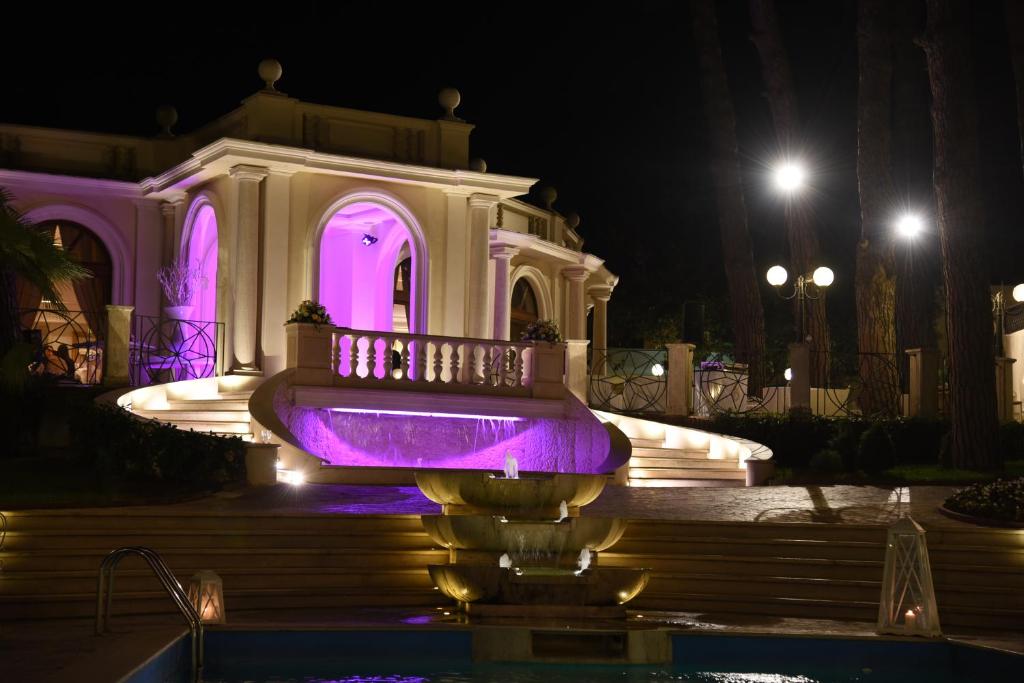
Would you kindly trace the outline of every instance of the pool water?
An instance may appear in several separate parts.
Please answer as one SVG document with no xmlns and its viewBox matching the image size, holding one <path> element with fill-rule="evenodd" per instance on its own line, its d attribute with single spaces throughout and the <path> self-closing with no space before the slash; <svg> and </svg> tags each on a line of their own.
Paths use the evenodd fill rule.
<svg viewBox="0 0 1024 683">
<path fill-rule="evenodd" d="M 853 640 L 824 638 L 792 638 L 679 634 L 672 636 L 672 665 L 632 665 L 616 663 L 594 665 L 473 663 L 471 631 L 420 630 L 410 631 L 208 631 L 204 683 L 658 683 L 679 682 L 720 683 L 982 683 L 1020 682 L 1024 656 L 940 641 Z M 188 641 L 183 638 L 131 677 L 125 683 L 185 683 L 188 679 Z"/>
</svg>

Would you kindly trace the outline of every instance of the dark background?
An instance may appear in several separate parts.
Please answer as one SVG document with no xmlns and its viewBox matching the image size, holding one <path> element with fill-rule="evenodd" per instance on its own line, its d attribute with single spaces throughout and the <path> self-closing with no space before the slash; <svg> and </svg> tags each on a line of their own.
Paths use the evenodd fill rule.
<svg viewBox="0 0 1024 683">
<path fill-rule="evenodd" d="M 264 56 L 280 59 L 285 70 L 278 89 L 306 101 L 429 118 L 439 118 L 436 91 L 449 84 L 459 88 L 464 98 L 457 115 L 476 125 L 470 154 L 486 159 L 491 172 L 537 177 L 558 189 L 557 210 L 580 212 L 585 249 L 599 255 L 621 279 L 609 306 L 611 344 L 637 346 L 672 335 L 684 300 L 706 300 L 711 345 L 730 338 L 717 221 L 705 146 L 705 129 L 687 4 L 678 2 L 580 3 L 391 3 L 374 6 L 304 1 L 269 5 L 249 4 L 109 8 L 92 5 L 5 8 L 5 38 L 0 44 L 5 73 L 0 121 L 142 135 L 155 135 L 154 109 L 163 102 L 179 109 L 178 133 L 188 131 L 226 112 L 262 86 L 255 67 Z M 834 338 L 852 342 L 854 250 L 860 229 L 856 174 L 856 4 L 851 1 L 778 0 L 785 42 L 793 68 L 802 121 L 802 153 L 812 173 L 807 199 L 816 217 L 826 264 L 837 273 L 829 298 Z M 1023 281 L 1024 199 L 1012 73 L 1001 1 L 973 2 L 976 88 L 980 117 L 982 167 L 978 169 L 987 210 L 986 232 L 992 283 Z M 718 4 L 721 38 L 737 112 L 746 196 L 758 270 L 786 260 L 780 200 L 771 190 L 767 169 L 779 157 L 744 0 L 724 0 Z M 929 129 L 927 73 L 920 52 L 906 82 L 915 114 L 907 130 L 897 134 L 894 164 L 900 203 L 931 217 L 929 150 L 919 136 Z M 765 284 L 763 292 L 772 340 L 786 340 L 788 311 Z M 930 233 L 901 255 L 925 266 L 937 260 L 935 225 L 929 222 Z M 908 0 L 923 26 L 924 4 Z"/>
</svg>

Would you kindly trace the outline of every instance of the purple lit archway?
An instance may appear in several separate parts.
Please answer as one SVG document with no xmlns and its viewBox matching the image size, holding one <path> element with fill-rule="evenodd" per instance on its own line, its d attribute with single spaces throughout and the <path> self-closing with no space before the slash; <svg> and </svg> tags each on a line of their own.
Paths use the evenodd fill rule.
<svg viewBox="0 0 1024 683">
<path fill-rule="evenodd" d="M 192 305 L 194 309 L 192 316 L 193 320 L 208 322 L 217 321 L 218 230 L 216 215 L 212 205 L 200 199 L 189 211 L 181 250 L 182 256 L 191 265 L 198 268 L 201 274 L 200 284 L 193 296 Z"/>
<path fill-rule="evenodd" d="M 334 204 L 321 221 L 314 239 L 313 292 L 339 326 L 368 330 L 426 332 L 426 247 L 422 232 L 416 222 L 405 208 L 388 197 L 363 194 L 349 197 Z M 396 269 L 405 258 L 410 259 L 408 320 L 403 306 L 397 313 L 395 297 Z"/>
</svg>

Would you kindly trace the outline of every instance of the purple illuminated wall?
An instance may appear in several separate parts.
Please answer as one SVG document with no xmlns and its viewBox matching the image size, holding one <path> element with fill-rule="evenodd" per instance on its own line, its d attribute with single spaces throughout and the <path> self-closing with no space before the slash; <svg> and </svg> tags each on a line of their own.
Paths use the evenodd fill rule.
<svg viewBox="0 0 1024 683">
<path fill-rule="evenodd" d="M 394 272 L 400 256 L 408 251 L 409 233 L 404 223 L 389 209 L 371 202 L 358 202 L 345 207 L 331 218 L 321 235 L 319 257 L 319 300 L 327 309 L 336 325 L 366 330 L 392 331 Z M 363 243 L 363 237 L 369 233 L 377 241 L 368 245 Z M 419 266 L 414 254 L 412 266 L 414 273 Z"/>
<path fill-rule="evenodd" d="M 197 213 L 189 237 L 187 256 L 190 265 L 198 265 L 202 274 L 199 288 L 193 295 L 192 304 L 194 308 L 192 320 L 210 322 L 217 320 L 216 301 L 218 245 L 218 229 L 214 209 L 206 204 Z"/>
<path fill-rule="evenodd" d="M 275 410 L 303 449 L 324 459 L 329 465 L 501 470 L 507 449 L 515 454 L 521 471 L 585 473 L 612 472 L 620 463 L 609 462 L 610 439 L 607 432 L 599 420 L 573 396 L 566 398 L 566 417 L 522 418 L 453 417 L 346 412 L 290 406 L 283 391 L 275 402 Z"/>
</svg>

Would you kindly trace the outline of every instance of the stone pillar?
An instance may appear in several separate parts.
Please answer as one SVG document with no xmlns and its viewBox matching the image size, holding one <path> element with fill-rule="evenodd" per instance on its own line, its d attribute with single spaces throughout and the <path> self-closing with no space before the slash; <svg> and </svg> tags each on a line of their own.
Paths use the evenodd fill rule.
<svg viewBox="0 0 1024 683">
<path fill-rule="evenodd" d="M 496 244 L 490 246 L 490 256 L 495 262 L 494 305 L 494 315 L 493 338 L 499 340 L 509 340 L 510 334 L 511 300 L 511 282 L 510 278 L 511 270 L 510 262 L 513 256 L 519 253 L 519 249 L 505 245 Z"/>
<path fill-rule="evenodd" d="M 447 193 L 447 231 L 446 235 L 443 277 L 444 287 L 443 312 L 443 323 L 440 333 L 447 336 L 467 337 L 467 301 L 469 277 L 468 251 L 467 194 L 452 191 Z M 439 302 L 439 293 L 435 291 L 431 309 Z"/>
<path fill-rule="evenodd" d="M 129 347 L 133 306 L 115 305 L 107 305 L 107 325 L 106 338 L 103 350 L 103 385 L 108 386 L 123 386 L 130 384 L 129 361 Z"/>
<path fill-rule="evenodd" d="M 586 311 L 584 293 L 584 283 L 590 274 L 583 266 L 571 266 L 563 269 L 562 274 L 568 282 L 569 291 L 567 317 L 564 328 L 564 338 L 569 339 L 586 339 Z"/>
<path fill-rule="evenodd" d="M 909 380 L 908 417 L 934 418 L 938 417 L 938 358 L 936 349 L 920 348 L 906 350 L 909 360 Z"/>
<path fill-rule="evenodd" d="M 693 361 L 695 344 L 689 343 L 671 343 L 666 345 L 668 353 L 668 359 L 665 415 L 678 416 L 689 416 L 692 412 L 693 382 L 694 378 Z"/>
<path fill-rule="evenodd" d="M 259 374 L 257 361 L 259 304 L 258 300 L 259 284 L 259 248 L 261 204 L 260 199 L 260 183 L 269 174 L 265 168 L 241 165 L 231 168 L 230 173 L 237 183 L 237 229 L 235 251 L 233 329 L 233 360 L 231 364 L 232 372 Z"/>
<path fill-rule="evenodd" d="M 585 339 L 570 339 L 565 342 L 567 346 L 566 377 L 566 384 L 570 392 L 574 394 L 584 405 L 588 405 L 588 387 L 587 348 L 589 341 Z"/>
<path fill-rule="evenodd" d="M 289 275 L 288 251 L 289 229 L 291 218 L 291 173 L 272 171 L 265 180 L 264 217 L 265 224 L 261 232 L 263 258 L 260 343 L 257 356 L 262 359 L 262 369 L 269 376 L 285 368 L 286 345 L 284 323 L 290 314 L 286 283 Z"/>
<path fill-rule="evenodd" d="M 789 344 L 789 367 L 792 373 L 792 378 L 789 382 L 789 396 L 790 400 L 789 411 L 793 413 L 811 413 L 810 354 L 808 343 L 802 342 L 797 342 Z"/>
<path fill-rule="evenodd" d="M 491 209 L 496 205 L 498 198 L 492 195 L 474 194 L 469 199 L 469 240 L 470 244 L 469 267 L 469 317 L 467 323 L 467 336 L 475 338 L 490 338 L 491 331 L 488 327 L 488 309 L 490 305 L 488 282 L 490 215 Z"/>
<path fill-rule="evenodd" d="M 592 345 L 594 351 L 592 373 L 601 376 L 606 375 L 607 343 L 607 305 L 613 289 L 609 286 L 596 286 L 589 289 L 589 294 L 594 303 Z"/>
<path fill-rule="evenodd" d="M 997 412 L 1000 423 L 1012 422 L 1014 418 L 1013 393 L 1013 365 L 1016 359 L 1004 357 L 995 357 L 997 404 Z"/>
<path fill-rule="evenodd" d="M 177 255 L 187 259 L 187 254 L 179 254 L 177 240 L 179 233 L 178 227 L 180 210 L 184 203 L 183 198 L 162 202 L 160 206 L 163 223 L 160 266 L 164 267 L 171 265 Z M 161 310 L 168 305 L 165 295 L 161 286 L 160 291 L 160 304 Z"/>
</svg>

